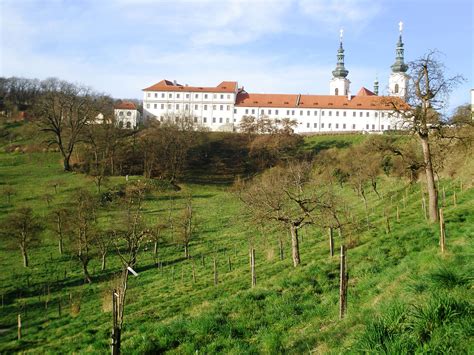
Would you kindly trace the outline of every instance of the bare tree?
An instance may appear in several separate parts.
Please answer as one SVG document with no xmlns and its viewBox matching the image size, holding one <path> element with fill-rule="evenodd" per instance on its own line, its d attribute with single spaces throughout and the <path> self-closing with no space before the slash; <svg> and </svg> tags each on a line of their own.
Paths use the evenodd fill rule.
<svg viewBox="0 0 474 355">
<path fill-rule="evenodd" d="M 9 185 L 5 185 L 2 189 L 2 195 L 6 197 L 7 203 L 9 205 L 10 205 L 12 197 L 17 194 L 17 191 L 13 186 Z"/>
<path fill-rule="evenodd" d="M 89 88 L 78 86 L 55 78 L 51 78 L 41 82 L 41 93 L 35 102 L 35 112 L 42 131 L 50 133 L 49 144 L 57 146 L 63 158 L 64 171 L 71 171 L 70 159 L 76 145 L 79 141 L 86 125 L 93 122 L 101 111 L 99 96 L 91 91 Z"/>
<path fill-rule="evenodd" d="M 29 263 L 28 252 L 31 247 L 39 242 L 39 237 L 42 230 L 42 226 L 35 215 L 34 217 L 32 208 L 19 208 L 8 215 L 6 219 L 3 222 L 2 233 L 7 240 L 8 241 L 15 244 L 20 250 L 22 255 L 24 267 L 28 267 Z"/>
<path fill-rule="evenodd" d="M 189 249 L 189 245 L 191 241 L 194 236 L 196 227 L 196 223 L 192 203 L 192 197 L 188 195 L 183 211 L 180 221 L 179 243 L 184 247 L 184 258 L 190 258 Z"/>
<path fill-rule="evenodd" d="M 99 252 L 101 259 L 101 271 L 104 271 L 106 268 L 106 258 L 111 248 L 116 237 L 115 231 L 111 230 L 96 230 L 93 240 L 96 247 Z"/>
<path fill-rule="evenodd" d="M 88 284 L 92 282 L 90 274 L 88 270 L 88 266 L 93 256 L 93 250 L 95 233 L 94 229 L 96 224 L 96 202 L 93 196 L 87 190 L 79 190 L 75 197 L 73 208 L 73 215 L 70 234 L 72 248 L 75 255 L 81 264 L 83 269 L 84 279 Z"/>
<path fill-rule="evenodd" d="M 65 208 L 57 208 L 52 211 L 50 215 L 50 219 L 52 220 L 53 228 L 52 228 L 57 236 L 59 253 L 62 255 L 64 250 L 64 237 L 67 233 L 66 228 L 66 220 L 70 211 Z"/>
<path fill-rule="evenodd" d="M 442 129 L 446 122 L 443 117 L 442 110 L 446 107 L 449 93 L 464 79 L 458 75 L 448 78 L 445 73 L 445 68 L 438 58 L 438 53 L 433 50 L 422 57 L 410 63 L 409 64 L 410 83 L 406 103 L 399 100 L 387 99 L 395 112 L 403 121 L 403 125 L 411 130 L 419 140 L 423 153 L 424 168 L 426 177 L 426 182 L 429 199 L 429 217 L 432 222 L 438 221 L 438 193 L 435 181 L 435 171 L 433 167 L 432 142 L 436 135 Z"/>
<path fill-rule="evenodd" d="M 291 236 L 292 254 L 293 264 L 296 268 L 300 263 L 300 256 L 298 230 L 307 225 L 314 223 L 313 215 L 316 211 L 316 209 L 321 207 L 321 195 L 314 189 L 310 187 L 312 164 L 304 162 L 305 163 L 291 163 L 286 167 L 275 167 L 264 173 L 253 181 L 248 183 L 237 182 L 236 186 L 240 199 L 244 202 L 247 209 L 254 219 L 260 222 L 265 221 L 273 221 L 282 224 L 288 228 Z"/>
</svg>

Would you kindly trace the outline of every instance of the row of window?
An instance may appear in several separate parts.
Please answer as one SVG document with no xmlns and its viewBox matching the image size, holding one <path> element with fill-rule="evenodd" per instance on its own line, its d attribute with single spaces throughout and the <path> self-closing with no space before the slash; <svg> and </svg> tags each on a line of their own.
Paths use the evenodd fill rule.
<svg viewBox="0 0 474 355">
<path fill-rule="evenodd" d="M 224 107 L 226 107 L 227 112 L 228 111 L 232 110 L 230 105 L 219 105 L 219 109 L 220 111 L 224 111 Z M 190 106 L 189 104 L 184 104 L 183 107 L 185 111 L 189 110 Z M 167 109 L 171 110 L 173 108 L 173 104 L 167 104 Z M 179 110 L 181 106 L 179 105 L 181 104 L 174 104 L 176 110 Z M 194 110 L 199 110 L 199 105 L 197 104 L 195 105 L 194 106 Z M 158 104 L 154 103 L 153 106 L 154 109 L 158 109 Z M 165 109 L 165 104 L 160 104 L 160 109 Z M 203 110 L 208 110 L 208 105 L 203 105 Z M 212 105 L 212 110 L 217 110 L 217 105 Z M 151 104 L 146 104 L 147 109 L 151 108 Z M 236 113 L 236 110 L 234 110 L 234 113 Z"/>
<path fill-rule="evenodd" d="M 372 131 L 376 129 L 376 125 L 372 123 L 371 127 Z M 313 124 L 313 128 L 317 129 L 319 124 L 315 123 Z M 335 129 L 339 129 L 339 123 L 335 123 Z M 346 129 L 347 127 L 345 123 L 342 124 L 342 129 Z M 326 128 L 330 129 L 332 128 L 332 124 L 330 123 L 328 123 L 328 127 Z M 352 124 L 352 129 L 355 130 L 356 128 L 356 124 Z M 325 125 L 324 123 L 321 123 L 321 129 L 324 129 Z M 368 130 L 370 129 L 370 125 L 368 124 L 366 124 L 366 129 Z M 386 127 L 382 124 L 381 126 L 381 130 L 384 130 L 385 128 Z M 311 128 L 310 123 L 307 123 L 306 127 L 309 128 Z M 387 130 L 390 130 L 390 125 L 387 125 Z"/>
<path fill-rule="evenodd" d="M 224 123 L 224 120 L 221 116 L 220 118 L 213 117 L 212 119 L 212 123 L 217 123 L 217 119 L 219 123 Z M 203 123 L 207 123 L 207 117 L 203 117 Z M 225 123 L 229 124 L 231 119 L 227 118 L 225 120 L 226 121 Z M 165 116 L 160 116 L 160 121 L 163 122 L 165 118 L 163 117 Z M 198 118 L 196 117 L 194 117 L 194 123 L 196 123 L 198 122 Z M 175 118 L 175 121 L 178 122 L 179 118 Z M 233 119 L 234 124 L 236 120 L 237 119 Z"/>
<path fill-rule="evenodd" d="M 182 96 L 186 98 L 187 99 L 189 99 L 191 94 L 187 93 Z M 220 99 L 225 99 L 225 94 L 221 94 L 219 95 Z M 177 99 L 181 98 L 181 94 L 180 93 L 176 93 L 176 97 Z M 204 99 L 208 99 L 209 95 L 211 94 L 203 94 Z M 148 99 L 152 97 L 152 94 L 148 91 L 147 95 Z M 173 98 L 173 93 L 168 93 L 168 98 Z M 154 98 L 158 98 L 159 97 L 158 93 L 154 92 Z M 165 93 L 161 93 L 161 98 L 166 98 L 166 94 Z M 197 94 L 194 94 L 194 98 L 198 99 L 199 98 L 199 94 L 195 93 Z M 218 94 L 213 94 L 213 98 L 216 99 L 218 98 Z M 227 99 L 231 99 L 231 94 L 226 94 Z"/>
<path fill-rule="evenodd" d="M 280 110 L 276 109 L 272 112 L 272 109 L 267 109 L 267 114 L 271 116 L 274 111 L 274 115 L 279 115 L 279 111 Z M 295 116 L 295 110 L 286 110 L 286 115 L 289 116 Z M 251 113 L 251 114 L 255 114 L 255 109 L 245 109 L 245 114 L 247 115 Z M 347 112 L 346 111 L 342 111 L 342 117 L 346 117 L 347 116 Z M 339 111 L 335 111 L 335 116 L 337 117 L 341 116 Z M 307 110 L 305 115 L 310 116 L 311 114 L 311 110 Z M 261 109 L 259 114 L 264 115 L 265 114 L 265 110 Z M 298 115 L 303 116 L 304 115 L 304 111 L 300 110 Z M 314 110 L 313 113 L 314 116 L 317 116 L 318 112 L 317 110 Z M 357 112 L 353 110 L 353 117 L 357 117 Z M 366 117 L 370 117 L 370 113 L 368 110 L 366 113 L 365 111 Z M 328 111 L 328 116 L 332 116 L 333 111 Z M 325 112 L 323 109 L 321 112 L 321 116 L 325 116 Z M 363 117 L 363 113 L 361 110 L 359 113 L 359 117 Z M 378 112 L 374 112 L 374 117 L 378 117 Z M 381 115 L 382 119 L 385 116 L 383 112 L 382 111 Z"/>
<path fill-rule="evenodd" d="M 123 116 L 124 114 L 123 110 L 122 112 L 121 110 L 119 113 L 119 116 Z M 129 111 L 127 111 L 126 115 L 129 116 L 131 116 L 131 112 Z"/>
</svg>

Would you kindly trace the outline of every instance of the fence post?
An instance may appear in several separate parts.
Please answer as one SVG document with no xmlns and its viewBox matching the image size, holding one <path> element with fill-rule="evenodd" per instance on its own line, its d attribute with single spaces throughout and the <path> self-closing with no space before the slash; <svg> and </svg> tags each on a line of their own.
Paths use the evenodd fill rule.
<svg viewBox="0 0 474 355">
<path fill-rule="evenodd" d="M 440 242 L 441 252 L 444 253 L 445 251 L 445 227 L 443 210 L 441 207 L 439 210 L 440 228 Z"/>
<path fill-rule="evenodd" d="M 251 282 L 252 288 L 256 286 L 256 282 L 255 263 L 255 249 L 253 248 L 251 248 L 250 253 L 250 259 L 251 277 Z"/>
<path fill-rule="evenodd" d="M 217 286 L 218 284 L 218 277 L 217 266 L 217 262 L 216 257 L 214 257 L 213 262 L 214 281 L 214 285 Z"/>
<path fill-rule="evenodd" d="M 21 338 L 22 333 L 21 332 L 22 325 L 21 320 L 21 314 L 18 314 L 18 332 L 17 336 L 19 341 Z"/>
<path fill-rule="evenodd" d="M 347 274 L 346 267 L 346 250 L 344 245 L 341 245 L 340 254 L 340 281 L 339 304 L 339 319 L 343 319 L 346 313 L 347 303 L 347 279 L 346 272 Z"/>
<path fill-rule="evenodd" d="M 331 227 L 329 227 L 329 241 L 330 257 L 333 257 L 334 255 L 334 245 L 333 232 L 333 228 Z"/>
</svg>

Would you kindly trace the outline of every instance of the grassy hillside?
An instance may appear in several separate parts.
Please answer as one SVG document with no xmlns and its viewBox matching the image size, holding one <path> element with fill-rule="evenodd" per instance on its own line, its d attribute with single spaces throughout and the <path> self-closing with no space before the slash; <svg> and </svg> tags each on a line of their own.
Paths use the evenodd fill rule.
<svg viewBox="0 0 474 355">
<path fill-rule="evenodd" d="M 438 226 L 426 224 L 421 208 L 420 185 L 406 186 L 401 182 L 386 178 L 380 182 L 383 199 L 369 193 L 371 230 L 351 236 L 348 258 L 349 279 L 348 314 L 344 320 L 338 320 L 338 256 L 329 257 L 326 233 L 314 228 L 303 229 L 301 244 L 302 267 L 292 268 L 287 232 L 270 226 L 255 226 L 248 221 L 238 201 L 228 187 L 210 184 L 185 184 L 181 192 L 155 191 L 147 198 L 145 209 L 148 220 L 166 219 L 170 209 L 174 215 L 179 216 L 186 195 L 192 192 L 198 223 L 198 236 L 191 244 L 192 260 L 184 260 L 182 249 L 169 242 L 162 245 L 159 254 L 163 267 L 156 267 L 149 244 L 140 255 L 137 269 L 139 276 L 130 280 L 122 339 L 124 353 L 164 352 L 173 353 L 307 353 L 313 351 L 321 353 L 362 352 L 380 353 L 427 352 L 467 353 L 473 349 L 472 263 L 474 226 L 474 189 L 461 189 L 457 181 L 441 181 L 447 193 L 445 212 L 447 235 L 447 252 L 441 256 L 438 244 Z M 100 271 L 100 260 L 96 256 L 91 265 L 93 284 L 84 284 L 79 264 L 68 254 L 60 256 L 53 236 L 45 231 L 42 245 L 32 251 L 31 268 L 23 269 L 19 250 L 0 247 L 0 293 L 4 296 L 0 316 L 0 352 L 60 353 L 69 352 L 109 352 L 111 322 L 111 289 L 120 266 L 117 256 L 111 253 L 105 273 Z M 75 188 L 82 187 L 95 191 L 95 185 L 84 175 L 61 172 L 60 158 L 57 153 L 2 153 L 0 157 L 0 182 L 14 187 L 17 192 L 9 205 L 4 197 L 0 202 L 0 219 L 15 206 L 30 206 L 45 219 L 52 207 L 69 200 Z M 361 141 L 364 136 L 336 137 L 324 136 L 307 138 L 308 149 L 319 150 L 334 146 L 342 148 Z M 257 288 L 251 289 L 248 252 L 250 242 L 256 247 Z M 364 206 L 348 188 L 346 193 L 354 204 L 355 212 L 362 215 Z M 16 323 L 19 312 L 23 320 L 23 338 L 16 341 Z M 217 258 L 219 285 L 213 286 L 212 259 Z M 278 240 L 282 236 L 285 242 L 285 257 L 279 261 Z M 385 229 L 384 208 L 391 215 L 391 231 L 388 235 Z M 109 188 L 126 182 L 122 176 L 108 181 Z M 113 216 L 104 212 L 100 217 L 103 223 L 113 223 Z M 50 206 L 44 197 L 46 193 L 53 196 Z M 396 205 L 400 210 L 400 222 L 395 219 Z M 457 195 L 457 207 L 453 203 L 454 190 Z M 336 236 L 336 251 L 342 242 Z M 196 282 L 191 278 L 194 263 Z M 401 200 L 407 195 L 405 207 Z"/>
</svg>

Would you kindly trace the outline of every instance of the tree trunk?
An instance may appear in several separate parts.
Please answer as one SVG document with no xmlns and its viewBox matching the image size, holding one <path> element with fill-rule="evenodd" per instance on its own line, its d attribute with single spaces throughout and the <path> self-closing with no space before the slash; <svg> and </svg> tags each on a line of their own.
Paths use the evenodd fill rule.
<svg viewBox="0 0 474 355">
<path fill-rule="evenodd" d="M 424 159 L 426 180 L 427 184 L 427 188 L 429 199 L 429 217 L 431 222 L 435 222 L 438 221 L 438 193 L 436 187 L 432 162 L 430 148 L 427 135 L 419 135 L 423 151 L 423 155 Z"/>
<path fill-rule="evenodd" d="M 58 211 L 57 220 L 57 228 L 59 241 L 58 242 L 59 252 L 61 256 L 63 253 L 63 244 L 62 231 L 61 218 Z"/>
<path fill-rule="evenodd" d="M 63 158 L 64 158 L 63 163 L 64 171 L 70 171 L 72 170 L 70 164 L 70 155 L 64 155 Z"/>
<path fill-rule="evenodd" d="M 26 248 L 23 248 L 22 246 L 21 251 L 23 259 L 23 263 L 24 267 L 28 267 L 29 266 L 29 262 L 28 255 L 27 256 Z"/>
<path fill-rule="evenodd" d="M 105 253 L 101 255 L 103 256 L 102 257 L 101 270 L 104 271 L 106 267 L 106 253 Z"/>
<path fill-rule="evenodd" d="M 92 282 L 89 272 L 88 273 L 87 263 L 84 262 L 82 263 L 83 267 L 84 278 L 85 282 L 90 283 Z"/>
<path fill-rule="evenodd" d="M 189 257 L 189 248 L 188 244 L 185 244 L 184 247 L 184 255 L 187 260 Z"/>
<path fill-rule="evenodd" d="M 291 235 L 292 251 L 292 255 L 294 267 L 298 266 L 300 263 L 299 243 L 298 238 L 297 227 L 293 225 L 291 225 L 290 229 Z"/>
</svg>

